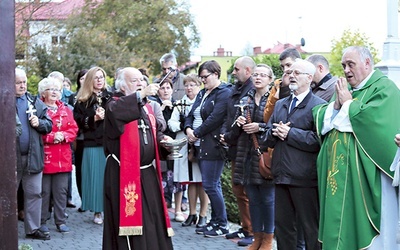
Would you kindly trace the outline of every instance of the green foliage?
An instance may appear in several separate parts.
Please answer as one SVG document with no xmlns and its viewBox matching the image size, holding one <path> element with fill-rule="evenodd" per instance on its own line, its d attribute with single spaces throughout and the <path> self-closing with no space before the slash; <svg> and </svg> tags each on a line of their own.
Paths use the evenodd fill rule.
<svg viewBox="0 0 400 250">
<path fill-rule="evenodd" d="M 27 88 L 29 93 L 36 95 L 38 92 L 38 84 L 42 78 L 38 76 L 33 74 L 34 75 L 28 75 L 28 79 L 27 80 L 28 84 Z"/>
<path fill-rule="evenodd" d="M 262 54 L 264 55 L 259 55 L 255 57 L 252 57 L 256 64 L 265 64 L 271 67 L 275 76 L 276 76 L 276 79 L 281 78 L 281 77 L 283 73 L 281 66 L 280 68 L 279 54 Z M 228 69 L 227 68 L 228 79 L 230 83 L 233 83 L 233 78 L 231 77 L 230 76 L 233 71 L 235 61 L 240 57 L 236 57 L 231 59 L 231 63 Z"/>
<path fill-rule="evenodd" d="M 279 56 L 279 54 L 266 54 L 268 55 L 264 55 L 253 58 L 257 65 L 258 64 L 266 64 L 271 67 L 276 78 L 281 78 L 283 71 L 280 65 Z"/>
<path fill-rule="evenodd" d="M 232 191 L 231 172 L 231 166 L 229 161 L 225 165 L 221 178 L 222 192 L 223 190 L 224 199 L 227 212 L 227 216 L 229 221 L 234 222 L 232 223 L 240 224 L 240 219 L 238 207 L 236 198 Z"/>
<path fill-rule="evenodd" d="M 167 0 L 156 0 L 152 1 L 140 0 L 136 1 L 126 0 L 105 0 L 101 2 L 88 0 L 80 12 L 73 15 L 67 20 L 66 32 L 68 36 L 65 43 L 61 46 L 49 50 L 47 54 L 54 55 L 50 58 L 44 54 L 40 57 L 36 55 L 37 59 L 45 61 L 38 64 L 38 70 L 45 71 L 50 67 L 53 71 L 57 68 L 72 80 L 77 72 L 84 68 L 89 68 L 96 65 L 102 67 L 109 75 L 113 75 L 118 67 L 134 66 L 148 69 L 155 74 L 160 72 L 159 58 L 165 53 L 173 52 L 177 55 L 178 63 L 188 61 L 190 56 L 190 48 L 198 46 L 199 40 L 196 27 L 193 22 L 193 18 L 190 14 L 188 5 L 185 1 Z"/>
<path fill-rule="evenodd" d="M 350 46 L 363 46 L 368 47 L 374 59 L 374 62 L 377 63 L 381 60 L 377 57 L 378 53 L 377 49 L 374 48 L 373 43 L 369 42 L 369 38 L 367 37 L 365 33 L 361 33 L 359 30 L 353 31 L 348 29 L 343 32 L 341 37 L 338 39 L 333 39 L 332 42 L 331 52 L 330 59 L 330 70 L 333 75 L 342 76 L 344 75 L 343 70 L 341 63 L 342 55 L 344 49 Z"/>
<path fill-rule="evenodd" d="M 18 250 L 33 250 L 33 247 L 31 245 L 24 243 L 18 246 Z"/>
</svg>

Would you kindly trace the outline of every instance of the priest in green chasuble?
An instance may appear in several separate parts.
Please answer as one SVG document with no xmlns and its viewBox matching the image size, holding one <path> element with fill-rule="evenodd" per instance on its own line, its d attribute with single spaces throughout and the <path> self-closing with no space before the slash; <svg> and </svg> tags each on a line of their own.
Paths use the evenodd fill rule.
<svg viewBox="0 0 400 250">
<path fill-rule="evenodd" d="M 389 169 L 398 147 L 393 143 L 393 137 L 400 129 L 400 91 L 395 84 L 378 70 L 374 70 L 374 63 L 370 51 L 364 47 L 351 46 L 345 49 L 342 58 L 342 65 L 344 70 L 345 78 L 340 78 L 336 85 L 336 91 L 331 103 L 317 106 L 313 109 L 313 113 L 317 128 L 317 132 L 321 139 L 322 145 L 317 161 L 319 194 L 320 198 L 320 216 L 319 237 L 323 249 L 340 249 L 344 250 L 353 249 L 400 249 L 396 243 L 396 234 L 398 219 L 398 203 L 395 189 L 392 185 L 393 173 Z"/>
</svg>

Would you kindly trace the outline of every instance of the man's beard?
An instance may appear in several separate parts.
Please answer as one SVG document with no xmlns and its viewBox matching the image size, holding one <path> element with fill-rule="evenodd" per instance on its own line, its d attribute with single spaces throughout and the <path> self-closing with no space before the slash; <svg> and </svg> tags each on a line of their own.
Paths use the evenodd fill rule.
<svg viewBox="0 0 400 250">
<path fill-rule="evenodd" d="M 298 85 L 296 85 L 290 84 L 289 87 L 291 91 L 296 91 L 298 89 Z"/>
</svg>

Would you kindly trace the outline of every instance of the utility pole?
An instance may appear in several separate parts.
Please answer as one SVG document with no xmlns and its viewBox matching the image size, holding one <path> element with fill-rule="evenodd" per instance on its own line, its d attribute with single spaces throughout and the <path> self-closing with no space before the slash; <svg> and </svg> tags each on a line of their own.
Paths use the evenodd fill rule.
<svg viewBox="0 0 400 250">
<path fill-rule="evenodd" d="M 398 35 L 398 0 L 387 0 L 387 37 L 385 43 L 384 41 L 383 50 L 382 61 L 375 65 L 379 69 L 387 76 L 396 83 L 396 84 L 400 89 L 400 41 Z"/>
<path fill-rule="evenodd" d="M 16 164 L 16 149 L 15 144 L 16 134 L 15 129 L 16 125 L 15 86 L 15 23 L 14 19 L 15 11 L 15 1 L 11 0 L 0 0 L 0 125 L 0 174 L 1 178 L 0 185 L 0 249 L 9 250 L 13 250 L 18 248 L 17 205 L 16 195 L 17 191 Z"/>
</svg>

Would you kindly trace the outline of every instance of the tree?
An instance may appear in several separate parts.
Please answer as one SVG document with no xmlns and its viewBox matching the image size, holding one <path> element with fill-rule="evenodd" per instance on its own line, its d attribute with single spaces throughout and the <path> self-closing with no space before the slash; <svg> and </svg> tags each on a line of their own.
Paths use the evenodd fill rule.
<svg viewBox="0 0 400 250">
<path fill-rule="evenodd" d="M 255 64 L 265 64 L 271 67 L 276 77 L 276 79 L 281 78 L 283 71 L 280 65 L 279 56 L 279 54 L 263 54 L 251 58 L 257 63 Z M 227 71 L 228 75 L 228 80 L 230 83 L 234 83 L 234 79 L 230 76 L 233 71 L 235 62 L 239 57 L 231 59 L 231 65 Z"/>
<path fill-rule="evenodd" d="M 369 42 L 369 38 L 363 32 L 362 34 L 359 30 L 353 31 L 346 29 L 339 40 L 333 39 L 332 42 L 330 61 L 330 70 L 333 75 L 344 76 L 343 69 L 341 63 L 342 54 L 344 49 L 350 46 L 364 46 L 369 48 L 374 59 L 375 64 L 381 60 L 377 57 L 378 51 L 374 48 L 373 43 Z"/>
<path fill-rule="evenodd" d="M 193 19 L 188 10 L 189 6 L 183 1 L 167 0 L 105 0 L 101 2 L 88 0 L 80 12 L 73 15 L 67 21 L 67 32 L 68 36 L 64 45 L 59 49 L 60 59 L 59 63 L 64 65 L 64 72 L 68 75 L 74 74 L 81 69 L 97 65 L 104 68 L 108 74 L 114 73 L 117 67 L 131 66 L 147 68 L 154 74 L 160 73 L 159 59 L 164 53 L 171 52 L 176 54 L 178 61 L 182 63 L 188 61 L 190 56 L 190 49 L 197 46 L 199 42 L 196 27 L 193 23 Z"/>
</svg>

